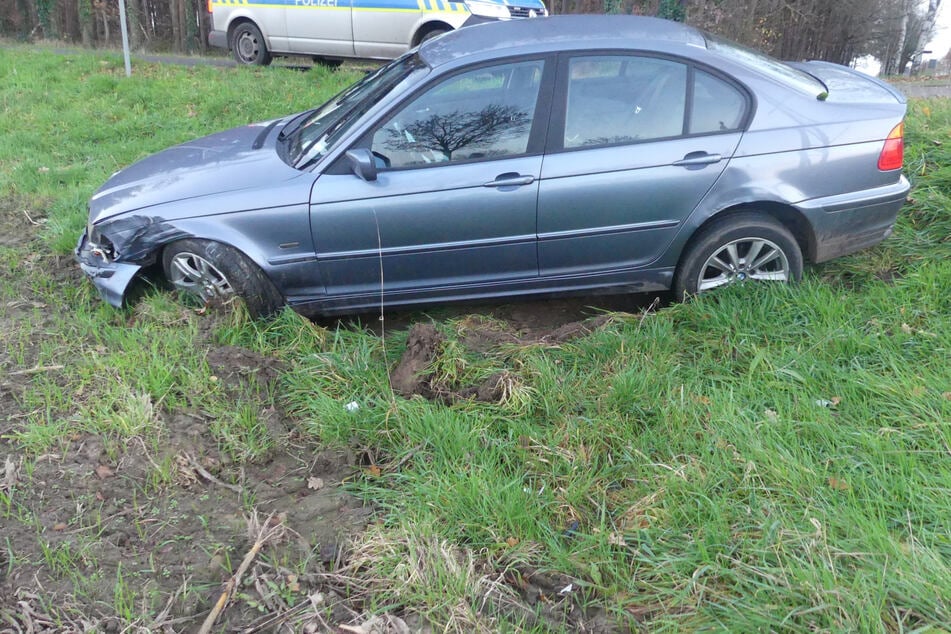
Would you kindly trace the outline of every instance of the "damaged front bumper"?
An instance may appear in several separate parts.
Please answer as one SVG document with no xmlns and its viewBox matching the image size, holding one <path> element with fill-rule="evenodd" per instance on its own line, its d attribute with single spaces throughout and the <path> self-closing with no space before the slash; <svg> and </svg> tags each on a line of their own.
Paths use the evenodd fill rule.
<svg viewBox="0 0 951 634">
<path fill-rule="evenodd" d="M 90 243 L 87 232 L 84 231 L 74 252 L 77 260 L 82 270 L 91 280 L 99 292 L 101 297 L 111 305 L 118 308 L 122 306 L 125 292 L 135 275 L 142 269 L 141 265 L 110 261 L 105 253 Z"/>
</svg>

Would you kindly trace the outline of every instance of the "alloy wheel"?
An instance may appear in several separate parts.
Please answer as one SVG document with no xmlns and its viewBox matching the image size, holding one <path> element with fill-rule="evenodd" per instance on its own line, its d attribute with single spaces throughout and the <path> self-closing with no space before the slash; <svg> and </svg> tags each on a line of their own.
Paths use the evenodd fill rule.
<svg viewBox="0 0 951 634">
<path fill-rule="evenodd" d="M 728 243 L 716 250 L 706 261 L 700 270 L 697 287 L 700 292 L 734 283 L 741 283 L 749 280 L 787 282 L 790 280 L 790 269 L 787 256 L 779 246 L 772 241 L 760 238 L 741 238 Z"/>
</svg>

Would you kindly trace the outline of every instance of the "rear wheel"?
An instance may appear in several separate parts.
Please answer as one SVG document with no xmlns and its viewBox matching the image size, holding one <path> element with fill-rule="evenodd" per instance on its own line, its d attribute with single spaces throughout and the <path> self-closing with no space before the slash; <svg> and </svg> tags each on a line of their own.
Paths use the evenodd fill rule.
<svg viewBox="0 0 951 634">
<path fill-rule="evenodd" d="M 801 280 L 803 265 L 802 253 L 792 233 L 779 222 L 768 216 L 756 213 L 741 213 L 715 221 L 703 230 L 687 247 L 678 267 L 673 290 L 677 299 L 682 301 L 688 297 L 726 285 L 751 281 L 790 283 Z"/>
<path fill-rule="evenodd" d="M 278 311 L 284 303 L 282 295 L 260 268 L 242 253 L 226 245 L 211 241 L 187 239 L 176 242 L 165 248 L 162 259 L 166 278 L 175 288 L 198 299 L 206 304 L 216 301 L 226 301 L 236 296 L 242 298 L 246 304 L 249 312 L 253 317 L 266 317 Z"/>
<path fill-rule="evenodd" d="M 239 64 L 252 65 L 269 65 L 272 59 L 271 55 L 267 48 L 265 40 L 260 30 L 253 23 L 243 22 L 236 27 L 232 35 L 231 46 L 234 58 Z"/>
</svg>

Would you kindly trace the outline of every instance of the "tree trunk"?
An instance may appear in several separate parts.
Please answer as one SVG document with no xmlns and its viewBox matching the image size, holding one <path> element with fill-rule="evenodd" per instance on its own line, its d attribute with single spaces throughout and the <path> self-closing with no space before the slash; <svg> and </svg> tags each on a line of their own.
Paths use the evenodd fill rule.
<svg viewBox="0 0 951 634">
<path fill-rule="evenodd" d="M 102 42 L 108 47 L 111 43 L 111 34 L 110 25 L 106 9 L 103 7 L 99 14 L 101 18 L 102 28 Z"/>
<path fill-rule="evenodd" d="M 78 15 L 80 30 L 81 40 L 84 47 L 90 47 L 94 45 L 94 36 L 95 28 L 93 11 L 90 0 L 80 0 L 78 4 Z"/>
<path fill-rule="evenodd" d="M 171 22 L 171 42 L 173 50 L 176 52 L 180 52 L 181 32 L 181 26 L 179 6 L 179 0 L 169 0 L 169 14 Z"/>
<path fill-rule="evenodd" d="M 16 4 L 20 19 L 17 31 L 19 38 L 24 39 L 29 39 L 32 35 L 35 24 L 34 16 L 36 12 L 35 4 L 33 0 L 17 0 Z"/>
</svg>

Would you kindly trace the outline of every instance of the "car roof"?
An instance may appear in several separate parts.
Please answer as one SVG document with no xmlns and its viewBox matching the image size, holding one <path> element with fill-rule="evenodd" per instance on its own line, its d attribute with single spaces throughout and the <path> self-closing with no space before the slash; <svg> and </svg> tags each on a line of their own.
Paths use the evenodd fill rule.
<svg viewBox="0 0 951 634">
<path fill-rule="evenodd" d="M 582 49 L 639 48 L 662 44 L 685 45 L 706 47 L 705 39 L 699 30 L 679 23 L 652 17 L 621 15 L 559 15 L 545 17 L 493 22 L 464 27 L 424 43 L 418 53 L 433 68 L 464 57 L 482 54 L 493 57 L 519 53 Z"/>
</svg>

